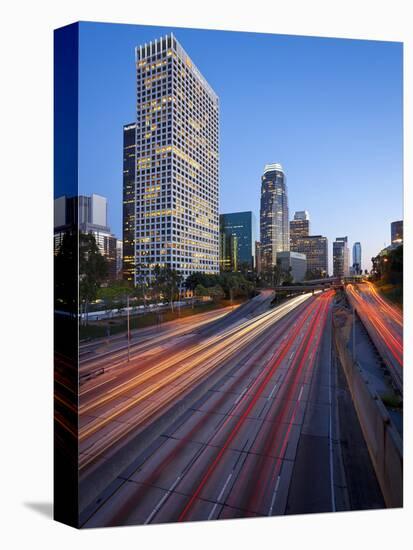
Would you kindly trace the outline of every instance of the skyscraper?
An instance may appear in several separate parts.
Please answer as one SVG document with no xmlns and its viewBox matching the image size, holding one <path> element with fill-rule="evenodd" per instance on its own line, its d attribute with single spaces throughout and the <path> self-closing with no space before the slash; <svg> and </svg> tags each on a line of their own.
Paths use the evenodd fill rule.
<svg viewBox="0 0 413 550">
<path fill-rule="evenodd" d="M 123 278 L 130 281 L 135 281 L 135 181 L 136 159 L 136 123 L 131 123 L 123 126 L 123 235 L 122 270 Z"/>
<path fill-rule="evenodd" d="M 136 162 L 135 185 L 133 196 L 134 205 L 131 231 L 135 242 L 133 263 L 143 276 L 150 279 L 154 265 L 168 266 L 186 276 L 193 272 L 219 273 L 219 176 L 218 172 L 219 156 L 219 100 L 215 93 L 174 36 L 172 34 L 136 48 L 137 95 L 136 144 L 135 148 Z"/>
<path fill-rule="evenodd" d="M 117 276 L 116 259 L 116 255 L 117 239 L 111 232 L 107 219 L 107 198 L 96 194 L 90 196 L 83 195 L 72 197 L 61 196 L 55 199 L 54 230 L 54 250 L 56 254 L 62 242 L 64 234 L 71 228 L 82 233 L 92 234 L 94 236 L 100 252 L 108 260 L 108 279 L 114 280 Z"/>
<path fill-rule="evenodd" d="M 254 213 L 249 211 L 246 212 L 241 212 L 221 214 L 220 217 L 220 234 L 225 234 L 227 238 L 231 235 L 235 235 L 237 238 L 237 256 L 238 270 L 245 268 L 249 270 L 252 270 L 254 266 L 255 246 L 255 225 L 256 223 Z M 224 260 L 223 256 L 221 259 Z"/>
<path fill-rule="evenodd" d="M 234 272 L 238 270 L 239 263 L 238 258 L 238 239 L 235 234 L 227 233 L 220 231 L 220 241 L 219 258 L 220 270 L 225 271 Z"/>
<path fill-rule="evenodd" d="M 337 237 L 333 244 L 333 275 L 336 277 L 343 277 L 349 275 L 349 260 L 348 237 Z"/>
<path fill-rule="evenodd" d="M 309 235 L 310 225 L 310 220 L 309 215 L 307 211 L 297 211 L 294 215 L 294 219 L 290 221 L 290 249 L 294 251 L 302 252 L 294 249 L 297 246 L 298 240 Z"/>
<path fill-rule="evenodd" d="M 402 244 L 403 242 L 403 222 L 401 219 L 400 221 L 396 221 L 391 223 L 391 244 Z"/>
<path fill-rule="evenodd" d="M 261 242 L 256 240 L 255 245 L 255 265 L 256 275 L 260 275 L 262 270 L 261 261 Z"/>
<path fill-rule="evenodd" d="M 282 166 L 279 164 L 270 164 L 265 166 L 261 184 L 260 228 L 261 258 L 262 270 L 265 271 L 276 265 L 276 256 L 277 252 L 290 251 L 289 232 L 289 225 L 288 202 L 286 180 Z"/>
<path fill-rule="evenodd" d="M 360 274 L 362 270 L 361 257 L 361 246 L 360 242 L 355 242 L 353 246 L 353 252 L 352 250 L 353 259 L 352 270 L 355 275 Z"/>
<path fill-rule="evenodd" d="M 308 279 L 315 278 L 315 279 L 324 277 L 328 275 L 328 242 L 327 238 L 321 235 L 309 235 L 307 236 L 298 238 L 295 243 L 291 247 L 291 251 L 297 252 L 305 255 L 306 259 L 307 277 Z"/>
</svg>

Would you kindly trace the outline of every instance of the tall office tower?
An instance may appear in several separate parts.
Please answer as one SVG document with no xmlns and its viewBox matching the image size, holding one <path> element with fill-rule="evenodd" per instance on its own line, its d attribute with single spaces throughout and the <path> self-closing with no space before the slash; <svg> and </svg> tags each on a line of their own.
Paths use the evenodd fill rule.
<svg viewBox="0 0 413 550">
<path fill-rule="evenodd" d="M 101 253 L 108 261 L 108 279 L 112 280 L 116 279 L 116 252 L 117 240 L 115 236 L 111 233 L 110 228 L 107 224 L 107 199 L 97 194 L 93 194 L 89 196 L 68 197 L 64 196 L 55 199 L 54 238 L 54 250 L 56 254 L 62 242 L 64 234 L 72 228 L 81 233 L 93 234 L 97 244 Z"/>
<path fill-rule="evenodd" d="M 255 231 L 256 221 L 253 212 L 248 211 L 246 212 L 229 213 L 220 215 L 220 235 L 223 234 L 227 236 L 234 235 L 237 237 L 237 269 L 242 270 L 245 268 L 252 271 L 254 266 L 255 246 Z"/>
<path fill-rule="evenodd" d="M 184 278 L 195 271 L 212 274 L 219 273 L 219 100 L 215 93 L 174 36 L 172 34 L 136 48 L 137 94 L 135 195 L 134 215 L 134 263 L 136 267 L 135 284 L 141 272 L 146 279 L 151 280 L 155 265 L 167 266 L 179 272 Z"/>
<path fill-rule="evenodd" d="M 265 166 L 261 184 L 260 228 L 261 256 L 261 266 L 263 271 L 267 271 L 276 265 L 276 256 L 277 252 L 290 251 L 289 232 L 289 225 L 288 204 L 286 180 L 282 166 L 279 164 L 270 164 Z"/>
<path fill-rule="evenodd" d="M 391 244 L 402 244 L 403 242 L 403 222 L 401 219 L 400 221 L 396 221 L 391 223 Z"/>
<path fill-rule="evenodd" d="M 260 275 L 262 270 L 261 263 L 261 244 L 258 240 L 255 243 L 255 265 L 256 275 Z"/>
<path fill-rule="evenodd" d="M 131 123 L 123 126 L 123 232 L 122 271 L 122 277 L 126 280 L 135 281 L 135 194 L 136 144 L 136 123 Z"/>
<path fill-rule="evenodd" d="M 322 278 L 328 275 L 328 242 L 327 238 L 321 235 L 308 235 L 308 236 L 297 239 L 293 247 L 291 245 L 291 251 L 303 254 L 306 256 L 307 279 L 315 279 Z"/>
<path fill-rule="evenodd" d="M 306 237 L 309 235 L 310 225 L 310 220 L 309 215 L 307 211 L 297 211 L 294 215 L 294 219 L 290 221 L 290 248 L 292 251 L 301 252 L 300 250 L 296 250 L 297 243 L 300 238 Z"/>
<path fill-rule="evenodd" d="M 353 246 L 353 252 L 352 250 L 353 259 L 352 270 L 355 275 L 356 275 L 360 274 L 362 270 L 361 259 L 361 246 L 360 242 L 355 242 Z"/>
<path fill-rule="evenodd" d="M 224 232 L 220 232 L 219 264 L 222 271 L 235 272 L 237 271 L 239 266 L 238 249 L 238 237 L 234 234 L 228 234 Z"/>
<path fill-rule="evenodd" d="M 349 260 L 348 237 L 338 237 L 333 244 L 333 275 L 336 277 L 343 277 L 349 275 Z"/>
</svg>

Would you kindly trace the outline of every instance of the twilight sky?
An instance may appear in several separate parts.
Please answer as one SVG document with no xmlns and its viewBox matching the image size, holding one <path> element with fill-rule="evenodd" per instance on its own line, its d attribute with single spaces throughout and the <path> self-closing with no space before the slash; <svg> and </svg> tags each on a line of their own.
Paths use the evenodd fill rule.
<svg viewBox="0 0 413 550">
<path fill-rule="evenodd" d="M 122 126 L 135 118 L 135 80 L 134 47 L 164 35 L 171 30 L 220 98 L 220 212 L 253 211 L 259 221 L 260 181 L 265 163 L 282 163 L 287 178 L 290 220 L 296 210 L 309 210 L 311 220 L 310 233 L 327 235 L 329 242 L 329 265 L 332 272 L 332 243 L 336 236 L 349 236 L 350 251 L 355 241 L 361 241 L 363 268 L 371 269 L 370 258 L 390 242 L 390 222 L 403 218 L 402 145 L 402 78 L 403 52 L 401 43 L 306 37 L 114 24 L 81 23 L 80 34 L 79 193 L 84 194 L 99 193 L 109 200 L 109 222 L 112 232 L 122 238 Z"/>
</svg>

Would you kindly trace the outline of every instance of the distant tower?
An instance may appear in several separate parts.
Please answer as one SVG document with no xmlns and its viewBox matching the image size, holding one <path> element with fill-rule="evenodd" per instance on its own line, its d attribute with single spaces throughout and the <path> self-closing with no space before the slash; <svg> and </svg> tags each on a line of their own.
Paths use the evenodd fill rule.
<svg viewBox="0 0 413 550">
<path fill-rule="evenodd" d="M 294 219 L 290 221 L 290 244 L 291 250 L 298 251 L 300 250 L 295 250 L 296 245 L 297 246 L 299 239 L 309 236 L 310 226 L 310 220 L 309 215 L 307 211 L 297 211 L 294 215 Z"/>
<path fill-rule="evenodd" d="M 221 268 L 228 263 L 228 258 L 223 257 L 223 253 L 222 243 L 228 241 L 230 236 L 236 236 L 237 249 L 236 253 L 237 259 L 235 270 L 247 270 L 252 271 L 254 267 L 255 245 L 255 231 L 256 221 L 253 212 L 249 211 L 244 212 L 226 213 L 220 215 L 220 240 L 221 244 L 220 261 Z M 226 245 L 227 252 L 230 248 Z M 225 234 L 225 238 L 221 235 Z"/>
<path fill-rule="evenodd" d="M 361 257 L 361 246 L 360 242 L 355 242 L 353 246 L 353 273 L 356 274 L 360 274 L 362 270 Z"/>
<path fill-rule="evenodd" d="M 344 237 L 337 237 L 333 245 L 333 273 L 334 277 L 344 277 L 349 275 L 349 251 L 347 243 L 348 243 L 348 236 Z"/>
<path fill-rule="evenodd" d="M 279 164 L 270 164 L 265 166 L 261 186 L 260 227 L 261 257 L 261 267 L 264 272 L 276 265 L 277 261 L 276 257 L 277 252 L 290 251 L 288 202 L 286 180 L 282 166 Z"/>
<path fill-rule="evenodd" d="M 123 237 L 122 266 L 123 278 L 130 281 L 135 281 L 135 183 L 136 157 L 136 123 L 131 123 L 123 126 Z"/>
</svg>

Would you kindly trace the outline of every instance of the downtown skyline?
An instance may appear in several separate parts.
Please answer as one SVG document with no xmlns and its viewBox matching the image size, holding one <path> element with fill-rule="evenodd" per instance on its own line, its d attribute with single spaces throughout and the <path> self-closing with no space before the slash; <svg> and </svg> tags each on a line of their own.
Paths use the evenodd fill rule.
<svg viewBox="0 0 413 550">
<path fill-rule="evenodd" d="M 173 31 L 220 97 L 221 108 L 220 141 L 220 213 L 252 210 L 258 220 L 262 166 L 275 162 L 283 164 L 288 183 L 290 212 L 307 210 L 311 212 L 313 234 L 324 234 L 331 244 L 339 234 L 348 235 L 349 243 L 360 241 L 363 247 L 363 269 L 371 269 L 370 258 L 389 243 L 389 223 L 402 218 L 401 131 L 401 44 L 381 42 L 179 29 L 168 29 Z M 94 24 L 88 37 L 84 36 L 80 68 L 80 112 L 87 110 L 87 116 L 80 118 L 80 154 L 79 187 L 83 195 L 98 192 L 109 198 L 109 222 L 115 234 L 120 237 L 122 224 L 122 126 L 134 119 L 134 47 L 165 33 L 166 28 Z M 83 147 L 97 128 L 102 130 L 100 147 Z M 100 93 L 96 91 L 114 64 L 115 76 Z M 271 67 L 278 67 L 283 76 L 282 83 L 271 75 Z M 223 61 L 217 68 L 211 60 L 218 50 Z M 203 50 L 199 34 L 205 35 L 211 48 Z M 111 51 L 107 51 L 108 32 L 111 36 Z M 102 55 L 96 57 L 96 47 L 103 47 Z M 246 89 L 247 93 L 237 93 L 237 87 Z M 384 83 L 381 77 L 384 70 L 387 77 Z M 328 270 L 332 272 L 332 253 Z M 311 79 L 312 86 L 305 88 Z"/>
<path fill-rule="evenodd" d="M 54 321 L 58 336 L 55 340 L 55 446 L 65 486 L 65 470 L 72 469 L 75 490 L 70 504 L 61 499 L 56 519 L 77 527 L 89 527 L 193 521 L 401 507 L 403 500 L 403 221 L 393 211 L 401 208 L 401 196 L 388 182 L 398 174 L 378 151 L 379 138 L 396 160 L 400 136 L 388 121 L 397 119 L 397 108 L 386 114 L 394 82 L 386 72 L 388 94 L 379 102 L 385 83 L 355 71 L 367 43 L 357 57 L 352 42 L 294 38 L 293 49 L 283 50 L 287 37 L 247 34 L 235 33 L 195 31 L 194 47 L 173 29 L 134 40 L 133 96 L 121 98 L 125 86 L 116 68 L 125 64 L 116 46 L 130 39 L 129 26 L 76 23 L 55 31 L 55 190 Z M 346 74 L 336 48 L 344 48 L 352 67 Z M 92 51 L 101 44 L 95 33 L 106 32 L 106 50 Z M 326 44 L 330 63 L 321 56 L 320 44 Z M 209 47 L 209 65 L 198 58 Z M 125 102 L 133 107 L 133 115 L 124 117 Z M 367 257 L 365 277 L 357 267 Z M 357 103 L 361 89 L 369 103 Z M 318 69 L 308 61 L 313 55 L 321 64 Z M 114 153 L 122 159 L 120 178 Z M 326 183 L 325 176 L 334 164 L 334 175 Z M 94 70 L 102 61 L 103 79 Z M 308 86 L 297 84 L 306 73 Z M 359 132 L 365 132 L 365 141 L 357 143 Z M 364 80 L 370 90 L 354 86 Z M 232 74 L 231 88 L 222 86 Z M 371 59 L 383 60 L 376 50 Z M 290 174 L 302 169 L 299 179 Z"/>
</svg>

